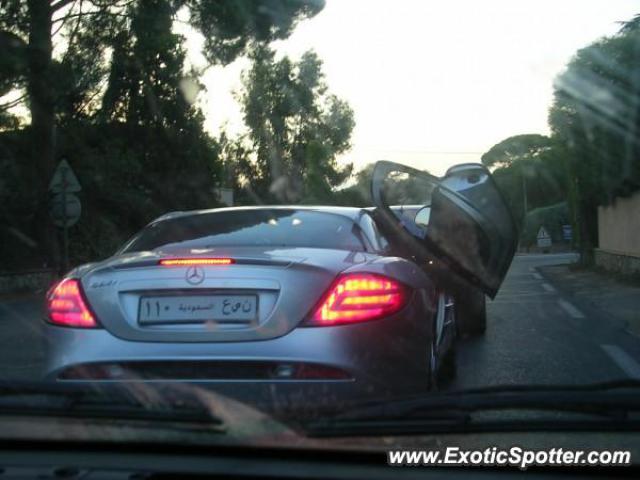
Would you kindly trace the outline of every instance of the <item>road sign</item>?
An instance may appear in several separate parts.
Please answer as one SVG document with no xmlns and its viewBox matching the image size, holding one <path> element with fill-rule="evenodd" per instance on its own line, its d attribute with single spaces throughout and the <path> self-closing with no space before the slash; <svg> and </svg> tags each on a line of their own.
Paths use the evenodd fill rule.
<svg viewBox="0 0 640 480">
<path fill-rule="evenodd" d="M 543 248 L 550 247 L 552 244 L 551 236 L 549 234 L 543 226 L 541 226 L 537 234 L 537 246 Z"/>
<path fill-rule="evenodd" d="M 562 225 L 563 239 L 568 241 L 572 240 L 572 226 L 570 225 Z"/>
<path fill-rule="evenodd" d="M 53 223 L 62 229 L 62 252 L 60 268 L 60 273 L 65 272 L 68 266 L 68 260 L 69 256 L 68 251 L 69 244 L 68 233 L 68 228 L 76 223 L 80 217 L 81 211 L 81 204 L 79 198 L 72 192 L 77 192 L 81 191 L 81 187 L 75 174 L 66 160 L 62 159 L 56 168 L 49 184 L 49 191 L 54 194 L 51 205 L 50 213 Z"/>
<path fill-rule="evenodd" d="M 79 220 L 81 213 L 81 203 L 78 197 L 72 193 L 57 193 L 52 199 L 50 213 L 52 219 L 55 225 L 59 227 L 69 227 L 74 225 Z M 65 201 L 66 203 L 66 210 L 65 207 Z"/>
<path fill-rule="evenodd" d="M 66 160 L 62 159 L 55 170 L 49 185 L 49 191 L 52 193 L 62 193 L 63 191 L 70 192 L 77 192 L 81 191 L 81 186 L 75 174 Z"/>
</svg>

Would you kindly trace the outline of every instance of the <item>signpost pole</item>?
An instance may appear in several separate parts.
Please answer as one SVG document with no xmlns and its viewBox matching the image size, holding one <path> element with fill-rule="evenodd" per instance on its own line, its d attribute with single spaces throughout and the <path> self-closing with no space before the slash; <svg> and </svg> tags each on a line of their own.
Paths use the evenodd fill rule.
<svg viewBox="0 0 640 480">
<path fill-rule="evenodd" d="M 62 270 L 62 275 L 66 272 L 68 268 L 68 232 L 67 217 L 68 219 L 67 210 L 67 198 L 66 194 L 67 192 L 66 169 L 62 169 L 62 193 L 62 200 L 63 208 L 62 206 L 63 222 L 63 241 Z"/>
<path fill-rule="evenodd" d="M 523 202 L 524 218 L 526 222 L 526 218 L 528 210 L 527 188 L 526 183 L 526 178 L 523 169 L 522 178 Z"/>
<path fill-rule="evenodd" d="M 81 191 L 81 186 L 71 167 L 64 158 L 59 163 L 49 184 L 49 191 L 54 195 L 51 201 L 51 209 L 50 214 L 55 225 L 62 229 L 62 242 L 60 258 L 58 266 L 62 274 L 66 272 L 69 267 L 69 233 L 68 229 L 75 224 L 79 220 L 81 213 L 81 203 L 79 198 L 74 194 Z"/>
</svg>

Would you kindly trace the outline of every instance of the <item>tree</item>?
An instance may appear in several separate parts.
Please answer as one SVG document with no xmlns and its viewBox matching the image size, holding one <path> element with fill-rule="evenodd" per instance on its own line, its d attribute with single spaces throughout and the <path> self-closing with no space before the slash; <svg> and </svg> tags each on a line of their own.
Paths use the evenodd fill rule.
<svg viewBox="0 0 640 480">
<path fill-rule="evenodd" d="M 505 196 L 514 216 L 520 223 L 524 221 L 527 211 L 557 203 L 565 200 L 567 179 L 564 158 L 559 154 L 560 150 L 551 138 L 538 134 L 523 134 L 510 137 L 498 143 L 481 156 L 481 161 L 485 166 L 493 168 L 493 174 L 499 187 Z"/>
<path fill-rule="evenodd" d="M 148 0 L 130 6 L 128 30 L 113 38 L 113 53 L 106 87 L 101 106 L 89 123 L 94 122 L 102 131 L 114 133 L 120 141 L 97 140 L 97 144 L 105 148 L 92 149 L 87 156 L 93 165 L 86 165 L 87 161 L 82 160 L 80 167 L 92 173 L 86 176 L 109 175 L 109 185 L 121 191 L 131 189 L 126 185 L 133 183 L 153 201 L 153 207 L 146 206 L 146 214 L 117 201 L 112 202 L 112 207 L 120 211 L 123 218 L 133 217 L 131 223 L 146 223 L 150 216 L 168 210 L 211 207 L 213 200 L 213 189 L 220 173 L 220 164 L 217 160 L 218 150 L 216 143 L 204 130 L 204 115 L 194 102 L 199 86 L 196 78 L 185 72 L 184 38 L 172 31 L 175 6 L 168 0 Z M 96 184 L 90 195 L 99 192 L 102 196 L 107 195 L 103 184 Z M 110 155 L 102 154 L 106 150 L 128 161 L 123 166 Z M 94 137 L 85 128 L 85 140 Z M 79 138 L 72 147 L 78 149 Z"/>
<path fill-rule="evenodd" d="M 375 163 L 369 163 L 356 172 L 354 176 L 355 183 L 344 188 L 339 189 L 335 193 L 336 204 L 340 205 L 349 206 L 365 207 L 374 205 L 371 196 L 371 180 Z"/>
<path fill-rule="evenodd" d="M 6 65 L 0 61 L 0 94 L 9 89 L 24 89 L 30 116 L 32 184 L 39 199 L 39 212 L 46 212 L 47 184 L 55 165 L 58 130 L 55 126 L 85 116 L 98 106 L 107 72 L 108 48 L 113 48 L 117 61 L 118 48 L 127 44 L 127 35 L 135 29 L 142 38 L 145 30 L 132 25 L 136 16 L 140 23 L 155 22 L 156 16 L 149 8 L 148 0 L 3 0 L 0 4 L 0 44 L 9 45 Z M 205 55 L 212 62 L 226 64 L 242 53 L 249 41 L 268 43 L 272 40 L 287 37 L 299 19 L 313 16 L 323 8 L 323 0 L 220 0 L 213 2 L 202 0 L 168 0 L 155 3 L 160 9 L 162 28 L 172 21 L 176 12 L 182 8 L 188 9 L 191 26 L 205 35 Z M 157 92 L 169 83 L 161 81 L 139 98 L 129 97 L 131 112 L 136 111 L 147 119 L 154 106 L 151 100 L 159 93 L 167 95 L 169 91 Z M 52 226 L 45 215 L 36 222 L 42 228 L 38 236 L 50 257 L 54 257 Z M 0 104 L 0 121 L 10 125 L 12 119 L 3 113 L 8 107 Z M 114 96 L 122 100 L 122 90 Z M 148 12 L 146 19 L 142 13 L 146 8 Z M 174 58 L 179 63 L 179 51 Z M 163 35 L 164 40 L 173 40 Z"/>
<path fill-rule="evenodd" d="M 537 157 L 545 151 L 549 149 L 551 145 L 551 141 L 548 137 L 538 134 L 523 134 L 509 137 L 495 145 L 480 158 L 482 162 L 486 167 L 499 166 L 509 166 L 515 161 L 532 159 Z"/>
<path fill-rule="evenodd" d="M 584 262 L 591 263 L 593 256 L 593 249 L 597 244 L 597 206 L 610 203 L 615 197 L 628 195 L 640 188 L 640 30 L 637 16 L 615 35 L 604 38 L 580 50 L 570 62 L 565 72 L 559 76 L 555 84 L 554 101 L 549 114 L 549 121 L 554 139 L 561 144 L 566 156 L 567 167 L 571 181 L 569 185 L 570 203 L 578 227 L 576 234 Z"/>
<path fill-rule="evenodd" d="M 382 186 L 382 196 L 389 205 L 426 205 L 430 203 L 434 184 L 429 180 L 401 172 L 391 172 L 384 180 Z M 369 163 L 355 174 L 355 182 L 347 187 L 335 191 L 335 204 L 348 206 L 367 207 L 373 206 L 373 200 L 371 196 L 372 176 L 376 163 Z M 422 171 L 428 174 L 428 170 L 424 169 Z"/>
<path fill-rule="evenodd" d="M 256 46 L 251 53 L 252 66 L 243 76 L 244 88 L 240 96 L 245 121 L 248 131 L 245 141 L 252 147 L 248 150 L 253 160 L 236 164 L 238 178 L 247 180 L 254 196 L 264 201 L 322 203 L 329 201 L 334 188 L 342 183 L 351 173 L 351 165 L 340 167 L 337 163 L 337 156 L 350 148 L 350 138 L 354 125 L 353 112 L 346 102 L 329 93 L 322 70 L 322 62 L 314 52 L 306 52 L 297 63 L 286 57 L 276 61 L 274 52 L 265 46 Z"/>
<path fill-rule="evenodd" d="M 114 53 L 111 64 L 107 88 L 103 98 L 100 116 L 102 120 L 121 121 L 130 125 L 143 126 L 158 126 L 170 130 L 181 131 L 198 113 L 192 106 L 182 87 L 188 84 L 196 83 L 193 88 L 197 88 L 197 80 L 185 75 L 184 68 L 185 52 L 183 47 L 184 37 L 172 32 L 173 18 L 176 14 L 175 8 L 169 0 L 147 0 L 130 8 L 131 22 L 129 30 L 118 35 L 113 41 Z"/>
</svg>

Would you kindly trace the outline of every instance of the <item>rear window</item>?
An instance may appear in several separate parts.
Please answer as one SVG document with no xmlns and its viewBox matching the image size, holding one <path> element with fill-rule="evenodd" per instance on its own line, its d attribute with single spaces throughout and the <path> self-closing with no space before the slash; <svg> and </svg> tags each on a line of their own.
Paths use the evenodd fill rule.
<svg viewBox="0 0 640 480">
<path fill-rule="evenodd" d="M 274 210 L 242 210 L 199 214 L 160 221 L 144 229 L 123 249 L 123 253 L 130 252 L 177 248 L 207 248 L 221 246 L 271 246 L 345 249 L 363 251 L 364 247 L 358 226 L 348 218 L 335 214 L 313 211 L 273 209 Z"/>
</svg>

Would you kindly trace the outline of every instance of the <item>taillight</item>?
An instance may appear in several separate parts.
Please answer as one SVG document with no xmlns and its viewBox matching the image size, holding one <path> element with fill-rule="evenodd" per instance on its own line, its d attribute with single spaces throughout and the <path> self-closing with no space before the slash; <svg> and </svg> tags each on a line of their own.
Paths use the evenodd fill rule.
<svg viewBox="0 0 640 480">
<path fill-rule="evenodd" d="M 323 326 L 372 320 L 390 315 L 399 311 L 405 306 L 409 298 L 409 289 L 401 283 L 393 279 L 381 275 L 371 274 L 354 273 L 341 275 L 333 284 L 316 309 L 308 325 Z"/>
<path fill-rule="evenodd" d="M 47 308 L 49 321 L 53 324 L 61 326 L 88 328 L 94 328 L 98 326 L 93 314 L 92 314 L 84 297 L 79 280 L 75 279 L 65 279 L 52 288 L 47 297 Z"/>
<path fill-rule="evenodd" d="M 159 264 L 163 266 L 179 266 L 183 267 L 186 266 L 204 266 L 227 265 L 235 264 L 235 260 L 231 258 L 175 258 L 173 259 L 163 259 L 159 261 Z"/>
</svg>

